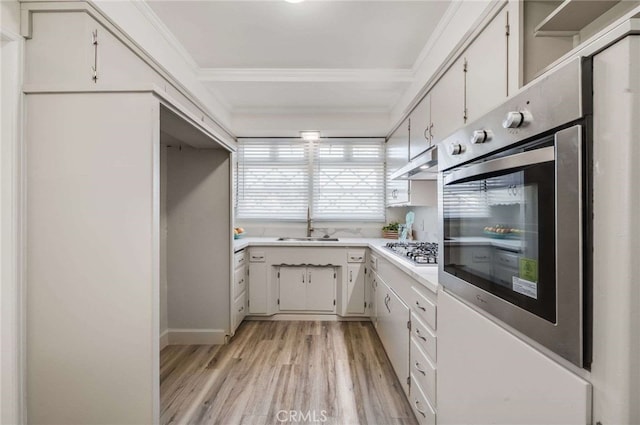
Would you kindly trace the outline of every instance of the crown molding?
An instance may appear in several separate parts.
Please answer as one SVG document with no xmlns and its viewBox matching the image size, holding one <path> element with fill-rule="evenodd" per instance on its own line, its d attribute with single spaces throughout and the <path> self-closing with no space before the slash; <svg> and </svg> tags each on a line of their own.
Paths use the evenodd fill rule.
<svg viewBox="0 0 640 425">
<path fill-rule="evenodd" d="M 411 69 L 414 76 L 417 71 L 428 58 L 430 53 L 440 38 L 463 3 L 462 1 L 452 1 L 442 17 L 438 22 L 434 30 L 428 39 L 423 48 L 417 57 Z"/>
<path fill-rule="evenodd" d="M 234 108 L 232 111 L 235 117 L 242 115 L 258 115 L 262 116 L 277 115 L 321 115 L 325 116 L 347 114 L 379 114 L 388 115 L 391 109 L 384 107 L 347 107 L 337 108 L 329 106 L 325 108 L 321 107 L 300 107 L 296 108 L 280 107 L 267 108 L 261 107 L 251 108 Z"/>
<path fill-rule="evenodd" d="M 198 76 L 201 81 L 208 82 L 402 82 L 409 83 L 414 81 L 413 71 L 409 69 L 332 69 L 328 68 L 312 69 L 286 68 L 205 68 L 199 70 Z"/>
<path fill-rule="evenodd" d="M 175 36 L 153 10 L 146 1 L 132 1 L 132 3 L 144 17 L 157 31 L 167 42 L 185 61 L 192 69 L 196 74 L 200 68 L 192 55 L 188 52 L 184 46 Z"/>
</svg>

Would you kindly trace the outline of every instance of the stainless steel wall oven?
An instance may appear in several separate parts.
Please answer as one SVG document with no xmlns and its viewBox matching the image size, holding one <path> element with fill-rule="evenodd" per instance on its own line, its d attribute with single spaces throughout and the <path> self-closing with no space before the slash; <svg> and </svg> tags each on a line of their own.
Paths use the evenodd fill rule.
<svg viewBox="0 0 640 425">
<path fill-rule="evenodd" d="M 484 310 L 525 335 L 579 366 L 588 367 L 590 360 L 590 265 L 591 239 L 590 235 L 591 115 L 591 60 L 576 59 L 526 88 L 490 113 L 447 138 L 439 151 L 440 177 L 439 207 L 443 225 L 439 269 L 440 282 L 447 290 Z"/>
</svg>

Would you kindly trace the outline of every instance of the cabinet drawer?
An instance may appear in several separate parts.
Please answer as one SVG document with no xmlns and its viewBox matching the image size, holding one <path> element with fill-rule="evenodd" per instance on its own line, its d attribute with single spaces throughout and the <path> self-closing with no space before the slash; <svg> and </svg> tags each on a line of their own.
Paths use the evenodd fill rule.
<svg viewBox="0 0 640 425">
<path fill-rule="evenodd" d="M 246 288 L 246 268 L 243 266 L 236 270 L 234 275 L 233 296 L 236 297 L 244 292 Z"/>
<path fill-rule="evenodd" d="M 430 300 L 418 290 L 414 287 L 412 287 L 412 298 L 410 307 L 418 316 L 421 319 L 429 326 L 434 330 L 436 330 L 436 306 L 434 302 Z"/>
<path fill-rule="evenodd" d="M 516 269 L 520 268 L 519 267 L 519 262 L 520 256 L 514 253 L 504 251 L 500 250 L 496 250 L 494 254 L 495 256 L 495 262 L 500 265 L 504 267 Z"/>
<path fill-rule="evenodd" d="M 234 331 L 238 327 L 245 317 L 247 312 L 246 301 L 246 292 L 243 292 L 240 296 L 236 298 L 233 304 L 233 309 L 232 311 L 234 319 L 234 325 L 233 323 Z"/>
<path fill-rule="evenodd" d="M 436 425 L 436 413 L 421 390 L 418 385 L 412 385 L 411 389 L 410 402 L 418 422 L 421 425 Z M 416 377 L 412 374 L 411 376 L 412 382 L 416 382 Z"/>
<path fill-rule="evenodd" d="M 412 313 L 412 335 L 418 346 L 435 362 L 437 361 L 436 352 L 437 354 L 436 345 L 436 337 L 429 327 L 423 323 L 415 313 Z"/>
<path fill-rule="evenodd" d="M 246 259 L 245 250 L 241 250 L 241 251 L 235 253 L 234 256 L 234 268 L 236 269 L 242 266 L 246 263 Z"/>
<path fill-rule="evenodd" d="M 422 352 L 414 339 L 412 338 L 410 352 L 410 372 L 414 379 L 414 383 L 418 384 L 424 394 L 433 405 L 436 405 L 436 371 L 435 367 L 428 359 L 426 355 Z"/>
<path fill-rule="evenodd" d="M 372 270 L 377 270 L 378 261 L 378 257 L 372 254 L 370 254 L 369 257 L 369 265 Z"/>
<path fill-rule="evenodd" d="M 249 255 L 249 261 L 252 262 L 265 262 L 266 258 L 265 251 L 261 250 L 250 250 Z"/>
<path fill-rule="evenodd" d="M 365 250 L 363 249 L 361 250 L 349 250 L 347 253 L 347 262 L 352 263 L 364 263 L 365 261 Z"/>
</svg>

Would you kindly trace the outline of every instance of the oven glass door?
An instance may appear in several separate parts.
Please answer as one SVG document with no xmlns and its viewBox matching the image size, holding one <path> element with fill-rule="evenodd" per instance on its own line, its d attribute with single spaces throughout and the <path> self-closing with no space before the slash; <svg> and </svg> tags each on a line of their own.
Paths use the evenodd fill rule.
<svg viewBox="0 0 640 425">
<path fill-rule="evenodd" d="M 443 189 L 444 245 L 443 255 L 444 271 L 552 323 L 556 322 L 555 181 L 555 165 L 552 141 L 529 151 L 512 152 L 499 158 L 468 166 L 445 175 Z"/>
</svg>

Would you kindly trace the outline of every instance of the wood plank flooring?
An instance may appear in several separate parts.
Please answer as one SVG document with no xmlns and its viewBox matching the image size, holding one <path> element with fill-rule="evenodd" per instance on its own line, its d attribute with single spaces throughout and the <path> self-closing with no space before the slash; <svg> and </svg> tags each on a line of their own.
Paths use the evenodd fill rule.
<svg viewBox="0 0 640 425">
<path fill-rule="evenodd" d="M 365 424 L 377 425 L 417 423 L 373 326 L 368 322 L 332 322 L 244 321 L 230 343 L 223 346 L 168 346 L 161 353 L 161 424 L 194 424 L 255 425 L 319 423 L 340 425 Z"/>
</svg>

